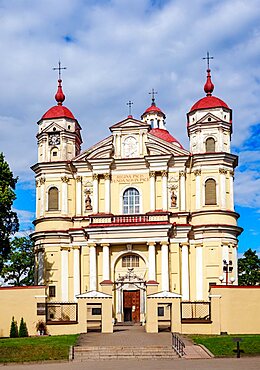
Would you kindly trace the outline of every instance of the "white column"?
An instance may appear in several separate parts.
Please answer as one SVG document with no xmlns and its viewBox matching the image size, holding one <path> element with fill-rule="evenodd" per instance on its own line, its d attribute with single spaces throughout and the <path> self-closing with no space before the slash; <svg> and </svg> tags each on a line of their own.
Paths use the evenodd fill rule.
<svg viewBox="0 0 260 370">
<path fill-rule="evenodd" d="M 188 254 L 189 254 L 188 248 L 188 244 L 181 244 L 182 248 L 182 299 L 185 300 L 189 300 L 189 294 L 190 296 L 189 289 L 189 258 Z"/>
<path fill-rule="evenodd" d="M 230 184 L 230 210 L 234 210 L 234 191 L 233 187 L 234 181 L 234 172 L 232 171 L 230 171 L 230 180 L 229 178 Z"/>
<path fill-rule="evenodd" d="M 203 300 L 203 249 L 202 245 L 200 246 L 196 246 L 196 300 L 201 301 L 199 300 Z"/>
<path fill-rule="evenodd" d="M 148 245 L 149 261 L 148 278 L 149 281 L 156 281 L 156 269 L 155 252 L 155 243 L 153 242 L 149 242 L 147 243 Z"/>
<path fill-rule="evenodd" d="M 162 206 L 163 210 L 168 210 L 168 177 L 167 178 L 168 174 L 167 171 L 162 171 Z"/>
<path fill-rule="evenodd" d="M 150 211 L 154 211 L 156 207 L 155 204 L 155 173 L 156 172 L 152 171 L 150 173 Z"/>
<path fill-rule="evenodd" d="M 237 245 L 233 245 L 233 275 L 235 279 L 234 285 L 238 285 L 238 260 L 237 249 Z"/>
<path fill-rule="evenodd" d="M 82 215 L 82 178 L 81 176 L 77 176 L 76 179 L 76 215 Z"/>
<path fill-rule="evenodd" d="M 80 294 L 80 247 L 73 247 L 73 260 L 74 258 L 73 269 L 74 287 L 74 299 L 76 302 L 76 295 Z"/>
<path fill-rule="evenodd" d="M 168 246 L 168 242 L 161 242 L 161 274 L 162 280 L 161 285 L 162 283 L 162 291 L 169 291 L 169 265 Z"/>
<path fill-rule="evenodd" d="M 222 251 L 222 260 L 227 260 L 225 261 L 229 262 L 229 251 L 228 244 L 224 244 L 223 242 Z"/>
<path fill-rule="evenodd" d="M 98 203 L 99 203 L 98 200 L 99 195 L 98 188 L 98 174 L 93 174 L 93 213 L 97 213 L 99 212 Z"/>
<path fill-rule="evenodd" d="M 220 204 L 221 208 L 226 208 L 226 173 L 227 171 L 223 169 L 219 169 L 220 177 Z"/>
<path fill-rule="evenodd" d="M 110 280 L 110 263 L 109 248 L 109 244 L 101 244 L 101 245 L 103 249 L 103 281 L 106 280 Z"/>
<path fill-rule="evenodd" d="M 44 283 L 44 249 L 40 249 L 38 253 L 38 285 L 43 285 Z"/>
<path fill-rule="evenodd" d="M 62 199 L 61 203 L 61 213 L 64 214 L 68 214 L 68 186 L 69 178 L 66 176 L 65 176 L 61 178 L 62 182 L 62 186 L 61 199 Z"/>
<path fill-rule="evenodd" d="M 62 302 L 68 302 L 68 248 L 61 248 L 61 298 Z"/>
<path fill-rule="evenodd" d="M 196 178 L 195 182 L 196 180 L 196 209 L 200 209 L 201 207 L 201 180 L 200 176 L 201 174 L 201 170 L 195 170 L 194 173 Z"/>
<path fill-rule="evenodd" d="M 97 275 L 96 256 L 96 244 L 90 244 L 89 247 L 89 258 L 90 268 L 89 285 L 89 289 L 90 291 L 95 290 L 96 292 L 97 288 Z"/>
<path fill-rule="evenodd" d="M 105 183 L 105 211 L 106 213 L 110 213 L 111 211 L 111 199 L 110 182 L 110 174 L 108 173 L 104 175 Z"/>
<path fill-rule="evenodd" d="M 186 209 L 186 190 L 185 177 L 185 173 L 186 172 L 182 171 L 179 173 L 180 179 L 180 198 L 181 196 L 180 203 L 180 209 L 181 211 L 185 211 Z"/>
<path fill-rule="evenodd" d="M 45 195 L 45 178 L 41 177 L 39 181 L 40 181 L 40 216 L 43 216 L 44 214 Z"/>
</svg>

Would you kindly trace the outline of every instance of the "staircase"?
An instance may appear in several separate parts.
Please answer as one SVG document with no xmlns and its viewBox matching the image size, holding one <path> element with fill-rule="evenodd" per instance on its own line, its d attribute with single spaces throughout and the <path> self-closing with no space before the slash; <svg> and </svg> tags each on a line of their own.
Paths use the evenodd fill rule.
<svg viewBox="0 0 260 370">
<path fill-rule="evenodd" d="M 140 347 L 126 346 L 128 347 L 120 346 L 74 346 L 74 362 L 82 362 L 86 361 L 93 360 L 126 359 L 175 359 L 180 357 L 177 354 L 172 348 L 171 346 L 156 346 L 146 346 Z"/>
</svg>

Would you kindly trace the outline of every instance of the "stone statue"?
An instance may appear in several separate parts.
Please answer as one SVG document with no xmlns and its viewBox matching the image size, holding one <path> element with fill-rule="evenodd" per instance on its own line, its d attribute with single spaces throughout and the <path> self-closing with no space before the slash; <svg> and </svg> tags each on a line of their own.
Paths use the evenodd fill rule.
<svg viewBox="0 0 260 370">
<path fill-rule="evenodd" d="M 85 202 L 85 210 L 87 211 L 92 210 L 91 199 L 89 194 L 87 194 Z"/>
<path fill-rule="evenodd" d="M 174 191 L 172 191 L 171 196 L 171 207 L 176 207 L 177 203 L 177 196 Z"/>
</svg>

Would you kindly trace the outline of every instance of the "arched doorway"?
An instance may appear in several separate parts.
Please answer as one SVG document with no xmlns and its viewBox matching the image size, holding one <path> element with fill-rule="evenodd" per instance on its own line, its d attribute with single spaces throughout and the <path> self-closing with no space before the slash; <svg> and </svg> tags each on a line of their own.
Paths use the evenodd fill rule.
<svg viewBox="0 0 260 370">
<path fill-rule="evenodd" d="M 134 252 L 127 252 L 118 259 L 115 265 L 115 283 L 116 317 L 118 322 L 144 322 L 145 316 L 145 305 L 146 295 L 145 276 L 147 268 L 144 259 Z"/>
</svg>

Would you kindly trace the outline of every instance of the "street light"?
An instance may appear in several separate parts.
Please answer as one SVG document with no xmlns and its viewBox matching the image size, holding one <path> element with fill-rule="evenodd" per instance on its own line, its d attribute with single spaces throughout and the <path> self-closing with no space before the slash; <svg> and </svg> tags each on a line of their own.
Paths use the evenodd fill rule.
<svg viewBox="0 0 260 370">
<path fill-rule="evenodd" d="M 223 263 L 223 271 L 226 275 L 226 285 L 228 285 L 228 274 L 232 272 L 233 270 L 232 262 L 231 260 L 227 261 L 224 258 Z"/>
</svg>

